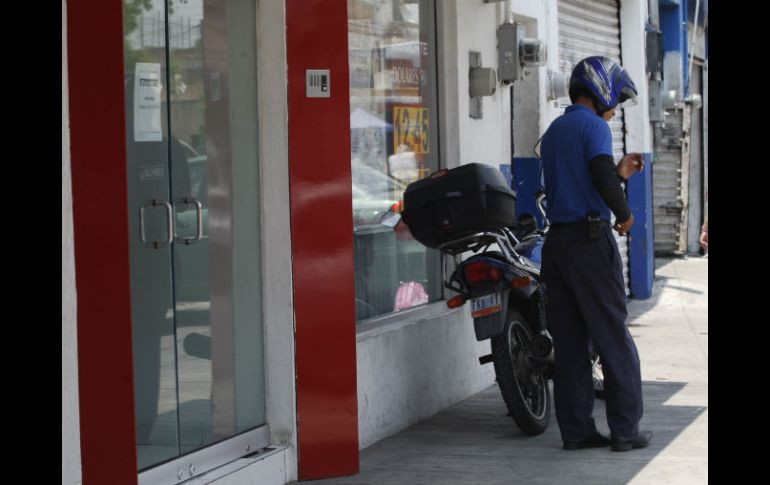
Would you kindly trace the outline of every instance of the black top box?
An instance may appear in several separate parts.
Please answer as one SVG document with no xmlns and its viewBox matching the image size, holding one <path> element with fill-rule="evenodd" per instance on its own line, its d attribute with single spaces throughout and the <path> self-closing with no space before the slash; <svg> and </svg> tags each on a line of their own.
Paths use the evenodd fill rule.
<svg viewBox="0 0 770 485">
<path fill-rule="evenodd" d="M 471 163 L 449 170 L 445 169 L 434 173 L 431 177 L 419 180 L 409 185 L 404 194 L 404 210 L 402 216 L 414 237 L 427 247 L 436 248 L 443 243 L 462 236 L 486 230 L 492 230 L 513 225 L 515 221 L 515 193 L 508 185 L 502 173 L 495 167 L 478 163 Z"/>
</svg>

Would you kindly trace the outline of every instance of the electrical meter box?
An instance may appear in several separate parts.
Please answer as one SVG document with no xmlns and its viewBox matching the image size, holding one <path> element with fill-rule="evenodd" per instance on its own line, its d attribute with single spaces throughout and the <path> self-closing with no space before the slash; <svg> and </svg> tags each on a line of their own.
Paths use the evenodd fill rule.
<svg viewBox="0 0 770 485">
<path fill-rule="evenodd" d="M 510 83 L 521 78 L 522 72 L 519 56 L 519 40 L 524 36 L 524 29 L 520 24 L 514 23 L 505 23 L 500 26 L 497 31 L 498 47 L 498 80 L 505 83 Z"/>
</svg>

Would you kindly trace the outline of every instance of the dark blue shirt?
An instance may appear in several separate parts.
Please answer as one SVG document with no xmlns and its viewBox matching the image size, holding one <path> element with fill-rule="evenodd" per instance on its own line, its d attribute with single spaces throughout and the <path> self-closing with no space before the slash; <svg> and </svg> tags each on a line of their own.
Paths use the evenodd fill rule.
<svg viewBox="0 0 770 485">
<path fill-rule="evenodd" d="M 599 155 L 613 156 L 611 131 L 607 122 L 587 107 L 580 105 L 571 105 L 565 110 L 565 114 L 554 120 L 544 135 L 541 146 L 541 154 L 544 176 L 544 186 L 547 198 L 547 214 L 551 223 L 563 223 L 584 220 L 589 212 L 598 212 L 602 220 L 610 221 L 610 209 L 603 200 L 593 184 L 589 165 L 590 160 Z"/>
</svg>

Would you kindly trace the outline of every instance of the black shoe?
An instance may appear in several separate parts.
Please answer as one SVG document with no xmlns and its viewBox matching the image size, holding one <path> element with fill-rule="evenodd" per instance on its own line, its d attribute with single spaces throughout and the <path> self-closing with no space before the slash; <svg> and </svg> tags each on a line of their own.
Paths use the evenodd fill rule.
<svg viewBox="0 0 770 485">
<path fill-rule="evenodd" d="M 588 448 L 592 448 L 610 446 L 611 440 L 597 431 L 595 431 L 583 439 L 563 441 L 563 449 L 568 450 L 574 450 Z"/>
<path fill-rule="evenodd" d="M 641 431 L 637 435 L 629 437 L 613 437 L 611 445 L 612 451 L 628 451 L 632 449 L 643 448 L 647 447 L 652 439 L 653 433 L 650 431 Z"/>
</svg>

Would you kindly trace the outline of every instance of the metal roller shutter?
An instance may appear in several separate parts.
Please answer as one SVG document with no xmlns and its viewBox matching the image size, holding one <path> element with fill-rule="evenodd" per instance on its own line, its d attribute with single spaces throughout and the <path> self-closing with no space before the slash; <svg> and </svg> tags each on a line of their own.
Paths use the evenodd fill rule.
<svg viewBox="0 0 770 485">
<path fill-rule="evenodd" d="M 667 255 L 681 253 L 683 238 L 681 231 L 684 203 L 682 196 L 682 177 L 683 143 L 682 145 L 684 111 L 679 109 L 666 110 L 666 122 L 661 131 L 661 139 L 657 146 L 657 156 L 653 168 L 654 244 L 655 255 Z"/>
<path fill-rule="evenodd" d="M 605 56 L 617 61 L 621 61 L 619 6 L 617 0 L 558 0 L 559 47 L 559 66 L 561 71 L 569 75 L 577 62 L 588 56 L 597 55 Z M 609 123 L 612 132 L 614 157 L 617 164 L 625 153 L 623 116 L 621 111 Z M 629 292 L 628 261 L 628 237 L 619 236 L 613 230 L 623 262 L 623 271 L 627 295 Z"/>
</svg>

